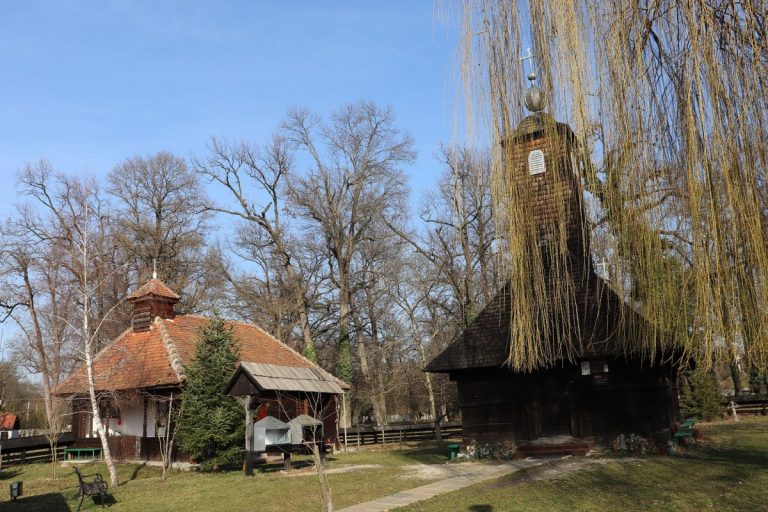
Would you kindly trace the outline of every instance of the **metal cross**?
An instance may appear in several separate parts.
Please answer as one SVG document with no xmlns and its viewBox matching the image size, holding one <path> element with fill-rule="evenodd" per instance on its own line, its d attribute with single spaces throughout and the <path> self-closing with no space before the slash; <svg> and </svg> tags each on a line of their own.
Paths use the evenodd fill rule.
<svg viewBox="0 0 768 512">
<path fill-rule="evenodd" d="M 524 69 L 526 61 L 533 61 L 534 59 L 531 48 L 527 48 L 527 54 L 519 59 L 523 64 Z M 533 68 L 533 62 L 528 64 L 529 69 L 528 80 L 531 81 L 532 86 L 535 79 L 536 81 L 536 74 Z"/>
</svg>

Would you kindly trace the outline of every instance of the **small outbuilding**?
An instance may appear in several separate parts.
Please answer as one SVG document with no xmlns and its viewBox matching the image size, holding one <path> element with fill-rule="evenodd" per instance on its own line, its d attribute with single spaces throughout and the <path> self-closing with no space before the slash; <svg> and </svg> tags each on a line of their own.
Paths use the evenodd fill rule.
<svg viewBox="0 0 768 512">
<path fill-rule="evenodd" d="M 168 430 L 165 421 L 170 403 L 179 401 L 186 384 L 186 367 L 194 358 L 200 331 L 210 322 L 209 318 L 180 313 L 175 310 L 181 296 L 154 277 L 126 298 L 133 308 L 131 322 L 124 332 L 105 346 L 94 358 L 94 378 L 101 419 L 107 430 L 110 449 L 115 458 L 121 460 L 160 459 L 160 440 Z M 250 370 L 243 385 L 254 385 L 259 392 L 305 389 L 322 391 L 322 411 L 336 411 L 335 398 L 342 390 L 336 379 L 303 356 L 256 325 L 235 321 L 224 320 L 238 346 L 241 356 L 252 362 L 245 364 Z M 69 399 L 72 405 L 72 429 L 75 448 L 99 448 L 101 444 L 94 429 L 84 365 L 80 365 L 56 390 L 57 395 Z M 297 396 L 289 419 L 310 410 L 310 401 Z M 268 415 L 279 417 L 278 402 L 261 406 L 256 413 L 260 419 Z M 332 434 L 335 442 L 336 416 L 328 413 L 324 418 L 326 432 Z M 186 458 L 186 454 L 176 454 L 180 458 Z"/>
<path fill-rule="evenodd" d="M 318 366 L 287 366 L 241 361 L 224 392 L 236 397 L 244 405 L 246 416 L 245 446 L 246 450 L 246 474 L 252 474 L 254 457 L 263 453 L 282 453 L 289 462 L 291 452 L 307 452 L 313 445 L 323 452 L 338 444 L 338 432 L 339 409 L 342 395 L 349 386 Z"/>
</svg>

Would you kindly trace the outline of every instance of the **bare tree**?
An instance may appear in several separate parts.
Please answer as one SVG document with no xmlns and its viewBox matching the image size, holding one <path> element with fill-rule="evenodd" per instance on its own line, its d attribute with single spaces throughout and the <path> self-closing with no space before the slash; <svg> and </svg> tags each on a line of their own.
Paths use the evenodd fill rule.
<svg viewBox="0 0 768 512">
<path fill-rule="evenodd" d="M 56 175 L 48 162 L 43 161 L 35 166 L 28 165 L 19 175 L 20 193 L 32 199 L 32 205 L 22 204 L 13 215 L 8 218 L 1 228 L 2 244 L 0 251 L 0 288 L 4 303 L 14 306 L 7 309 L 5 320 L 13 320 L 20 329 L 13 346 L 16 360 L 28 371 L 40 375 L 47 422 L 50 430 L 57 430 L 60 419 L 53 393 L 76 359 L 72 321 L 76 300 L 68 254 L 65 242 L 71 230 L 70 219 L 65 210 L 69 184 Z"/>
<path fill-rule="evenodd" d="M 383 218 L 393 218 L 402 213 L 402 206 L 406 191 L 405 180 L 401 167 L 415 159 L 412 138 L 396 128 L 393 112 L 366 101 L 343 106 L 331 115 L 330 123 L 323 123 L 319 117 L 306 110 L 297 109 L 290 112 L 284 126 L 285 134 L 295 146 L 309 157 L 309 167 L 306 172 L 293 174 L 289 183 L 291 200 L 301 217 L 306 220 L 308 229 L 325 242 L 331 280 L 337 298 L 339 313 L 339 345 L 337 375 L 350 383 L 352 377 L 351 358 L 351 326 L 355 294 L 353 272 L 353 262 L 362 242 L 375 234 L 373 228 Z M 360 370 L 369 390 L 373 387 L 365 343 L 356 343 Z"/>
<path fill-rule="evenodd" d="M 51 451 L 51 467 L 52 477 L 55 481 L 57 477 L 56 470 L 58 463 L 58 450 L 57 452 L 59 438 L 64 430 L 66 415 L 67 404 L 65 400 L 59 397 L 53 397 L 51 401 L 51 418 L 48 419 L 47 424 L 46 435 Z"/>
<path fill-rule="evenodd" d="M 407 320 L 409 337 L 417 349 L 420 365 L 423 369 L 428 364 L 425 339 L 424 321 L 421 316 L 424 303 L 430 299 L 429 286 L 422 278 L 421 272 L 417 272 L 401 276 L 400 284 L 393 290 L 396 300 Z M 428 372 L 423 372 L 423 376 L 428 395 L 430 411 L 434 422 L 436 441 L 442 442 L 440 427 L 441 418 L 438 412 L 432 381 L 432 375 Z M 436 332 L 425 333 L 432 338 Z"/>
<path fill-rule="evenodd" d="M 171 467 L 173 459 L 173 453 L 176 437 L 180 424 L 177 420 L 181 417 L 180 404 L 180 400 L 171 391 L 170 395 L 151 395 L 147 397 L 149 406 L 149 410 L 151 417 L 155 418 L 155 430 L 159 445 L 159 450 L 162 463 L 162 480 L 165 480 L 167 471 Z"/>
<path fill-rule="evenodd" d="M 36 214 L 29 209 L 20 224 L 22 234 L 31 237 L 31 245 L 19 247 L 15 261 L 26 293 L 31 329 L 26 336 L 32 343 L 32 361 L 38 365 L 42 374 L 48 376 L 43 382 L 49 425 L 55 420 L 56 413 L 53 409 L 52 392 L 61 374 L 56 371 L 62 357 L 58 344 L 64 336 L 79 339 L 81 344 L 75 352 L 85 363 L 94 426 L 99 435 L 113 486 L 118 484 L 117 477 L 100 412 L 93 371 L 93 359 L 103 337 L 105 323 L 121 301 L 108 302 L 105 298 L 105 288 L 114 289 L 112 278 L 125 269 L 113 266 L 113 252 L 104 249 L 112 246 L 104 240 L 110 234 L 108 208 L 99 195 L 98 188 L 93 180 L 80 180 L 54 173 L 46 162 L 34 167 L 29 166 L 22 172 L 20 180 L 24 193 L 31 197 L 40 213 Z M 69 290 L 71 301 L 64 306 L 57 301 L 58 295 L 51 296 L 49 317 L 52 327 L 54 353 L 48 354 L 40 308 L 35 304 L 36 292 L 32 287 L 29 247 L 45 247 L 50 251 L 40 274 L 51 279 L 55 268 L 64 269 L 60 280 L 50 281 L 47 288 L 50 296 L 60 290 Z"/>
<path fill-rule="evenodd" d="M 336 417 L 338 402 L 329 395 L 317 392 L 288 392 L 276 391 L 274 397 L 268 401 L 277 408 L 278 414 L 286 420 L 296 418 L 296 404 L 302 402 L 306 404 L 307 413 L 314 419 L 324 424 L 327 420 Z M 331 489 L 325 468 L 325 458 L 321 447 L 324 443 L 323 434 L 327 435 L 322 426 L 302 427 L 302 434 L 304 445 L 312 457 L 320 486 L 323 512 L 333 512 L 334 508 Z M 246 407 L 250 406 L 251 397 L 244 397 L 241 401 Z M 289 467 L 291 452 L 285 452 L 287 467 Z M 250 440 L 246 438 L 246 444 L 249 445 Z"/>
<path fill-rule="evenodd" d="M 304 356 L 316 361 L 315 345 L 310 324 L 310 309 L 308 269 L 303 266 L 299 251 L 282 219 L 284 183 L 292 162 L 290 151 L 286 140 L 276 135 L 265 149 L 244 143 L 233 145 L 213 139 L 209 146 L 209 154 L 206 158 L 194 160 L 195 169 L 227 190 L 237 206 L 230 207 L 219 204 L 209 204 L 208 210 L 226 214 L 245 221 L 245 227 L 238 239 L 239 254 L 248 260 L 257 262 L 262 269 L 259 286 L 268 290 L 271 297 L 279 296 L 279 317 L 274 324 L 280 325 L 285 315 L 296 314 L 301 332 Z M 230 282 L 236 286 L 236 292 L 243 292 L 244 279 L 230 277 Z"/>
<path fill-rule="evenodd" d="M 495 295 L 499 284 L 499 264 L 493 250 L 496 237 L 491 198 L 491 177 L 490 158 L 485 153 L 467 148 L 454 148 L 443 146 L 439 158 L 445 169 L 436 190 L 428 192 L 424 197 L 421 218 L 427 228 L 425 233 L 419 237 L 417 228 L 410 232 L 394 225 L 389 226 L 420 255 L 428 261 L 437 273 L 435 278 L 451 292 L 442 297 L 448 301 L 441 304 L 445 312 L 456 318 L 460 324 L 466 326 L 486 303 Z"/>
<path fill-rule="evenodd" d="M 80 301 L 78 306 L 81 322 L 80 336 L 82 341 L 81 352 L 86 372 L 87 389 L 91 407 L 93 425 L 101 441 L 102 451 L 108 470 L 112 486 L 118 486 L 118 476 L 109 445 L 106 428 L 101 420 L 100 402 L 97 395 L 96 378 L 94 371 L 94 360 L 98 347 L 98 340 L 105 320 L 119 303 L 115 303 L 110 310 L 101 312 L 101 317 L 95 317 L 91 301 L 101 283 L 96 277 L 103 275 L 99 254 L 94 251 L 93 239 L 99 235 L 100 223 L 94 223 L 94 219 L 99 219 L 100 210 L 97 200 L 95 209 L 89 202 L 95 199 L 93 189 L 87 185 L 73 187 L 73 197 L 67 200 L 73 220 L 71 236 L 68 242 L 71 250 L 73 268 L 76 274 Z"/>
<path fill-rule="evenodd" d="M 167 152 L 160 152 L 149 157 L 133 157 L 116 166 L 108 176 L 109 192 L 117 201 L 116 217 L 119 228 L 113 242 L 117 242 L 132 261 L 140 280 L 155 268 L 165 281 L 175 289 L 183 292 L 184 306 L 193 310 L 206 291 L 210 291 L 209 276 L 205 267 L 205 238 L 209 228 L 209 215 L 204 208 L 206 200 L 197 174 L 188 168 L 185 161 Z"/>
</svg>

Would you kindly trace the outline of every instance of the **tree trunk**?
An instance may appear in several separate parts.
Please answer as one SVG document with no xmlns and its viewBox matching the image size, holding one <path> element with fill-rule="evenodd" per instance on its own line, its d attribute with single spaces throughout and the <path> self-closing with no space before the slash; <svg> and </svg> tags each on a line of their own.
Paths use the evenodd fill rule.
<svg viewBox="0 0 768 512">
<path fill-rule="evenodd" d="M 283 260 L 283 266 L 288 276 L 289 281 L 294 289 L 293 292 L 295 296 L 296 307 L 299 314 L 299 321 L 302 333 L 303 341 L 303 355 L 309 359 L 314 363 L 317 363 L 315 347 L 310 325 L 308 311 L 307 302 L 301 281 L 294 268 L 291 262 L 289 253 L 284 247 L 281 240 L 277 240 L 276 243 Z M 274 234 L 273 240 L 277 237 Z"/>
<path fill-rule="evenodd" d="M 251 406 L 252 397 L 250 395 L 243 397 L 237 397 L 239 401 L 243 404 L 245 412 L 245 422 L 246 426 L 245 433 L 245 449 L 244 472 L 246 476 L 253 476 L 253 449 L 252 445 L 253 435 L 253 426 Z"/>
<path fill-rule="evenodd" d="M 118 486 L 118 477 L 114 463 L 108 443 L 107 433 L 101 421 L 96 392 L 95 380 L 93 373 L 93 346 L 96 336 L 90 333 L 89 319 L 90 311 L 87 274 L 88 272 L 88 251 L 87 247 L 88 241 L 86 230 L 82 248 L 83 266 L 82 270 L 83 274 L 82 287 L 83 309 L 83 333 L 86 369 L 89 395 L 93 417 L 93 422 L 97 432 L 101 441 L 103 456 L 108 468 L 112 487 Z M 86 219 L 88 212 L 86 208 Z"/>
<path fill-rule="evenodd" d="M 373 347 L 374 359 L 375 385 L 371 390 L 371 395 L 374 406 L 375 413 L 381 425 L 388 425 L 386 402 L 386 388 L 384 382 L 382 367 L 383 359 L 380 345 L 378 329 L 377 313 L 375 310 L 375 305 L 369 286 L 366 290 L 366 301 L 371 324 L 371 342 Z"/>
<path fill-rule="evenodd" d="M 86 350 L 86 365 L 89 395 L 93 417 L 93 422 L 100 439 L 105 462 L 108 468 L 112 487 L 118 486 L 118 478 L 116 470 L 109 446 L 105 428 L 101 421 L 95 389 L 95 383 L 93 373 L 93 358 L 91 352 L 91 346 L 92 340 L 88 340 Z M 87 329 L 87 319 L 85 325 Z"/>
<path fill-rule="evenodd" d="M 742 390 L 742 381 L 738 363 L 732 360 L 729 365 L 732 379 L 734 387 L 734 394 L 737 395 L 741 394 Z"/>
<path fill-rule="evenodd" d="M 360 335 L 356 337 L 356 349 L 360 365 L 360 369 L 365 386 L 366 391 L 373 407 L 376 425 L 381 426 L 384 424 L 381 415 L 380 405 L 377 399 L 375 385 L 373 381 L 367 357 L 367 348 L 365 344 L 364 336 Z M 358 333 L 363 332 L 362 325 L 358 315 L 354 315 L 356 325 L 358 326 Z"/>
<path fill-rule="evenodd" d="M 331 490 L 323 462 L 320 455 L 317 443 L 313 443 L 312 451 L 312 455 L 319 481 L 321 490 L 322 502 L 324 512 L 333 512 L 333 504 Z"/>
</svg>

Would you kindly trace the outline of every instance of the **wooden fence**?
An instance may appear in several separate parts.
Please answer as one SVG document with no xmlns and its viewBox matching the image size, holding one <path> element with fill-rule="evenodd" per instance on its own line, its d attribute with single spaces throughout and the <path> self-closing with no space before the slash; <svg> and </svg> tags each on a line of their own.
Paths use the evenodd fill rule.
<svg viewBox="0 0 768 512">
<path fill-rule="evenodd" d="M 730 414 L 731 408 L 731 403 L 735 403 L 737 412 L 739 414 L 755 414 L 768 415 L 768 395 L 737 395 L 728 398 L 722 402 Z"/>
<path fill-rule="evenodd" d="M 346 445 L 360 445 L 384 443 L 398 443 L 410 441 L 435 440 L 435 426 L 431 424 L 412 424 L 408 425 L 362 426 L 339 430 L 339 435 L 342 445 L 346 441 Z M 462 423 L 445 423 L 440 426 L 442 438 L 453 438 L 462 436 Z"/>
<path fill-rule="evenodd" d="M 43 435 L 32 436 L 3 440 L 0 444 L 0 467 L 30 463 L 49 462 L 52 460 L 52 454 L 49 443 L 48 438 Z M 64 449 L 72 444 L 73 440 L 72 432 L 68 432 L 60 435 L 57 445 L 57 458 L 63 461 L 63 453 Z"/>
</svg>

